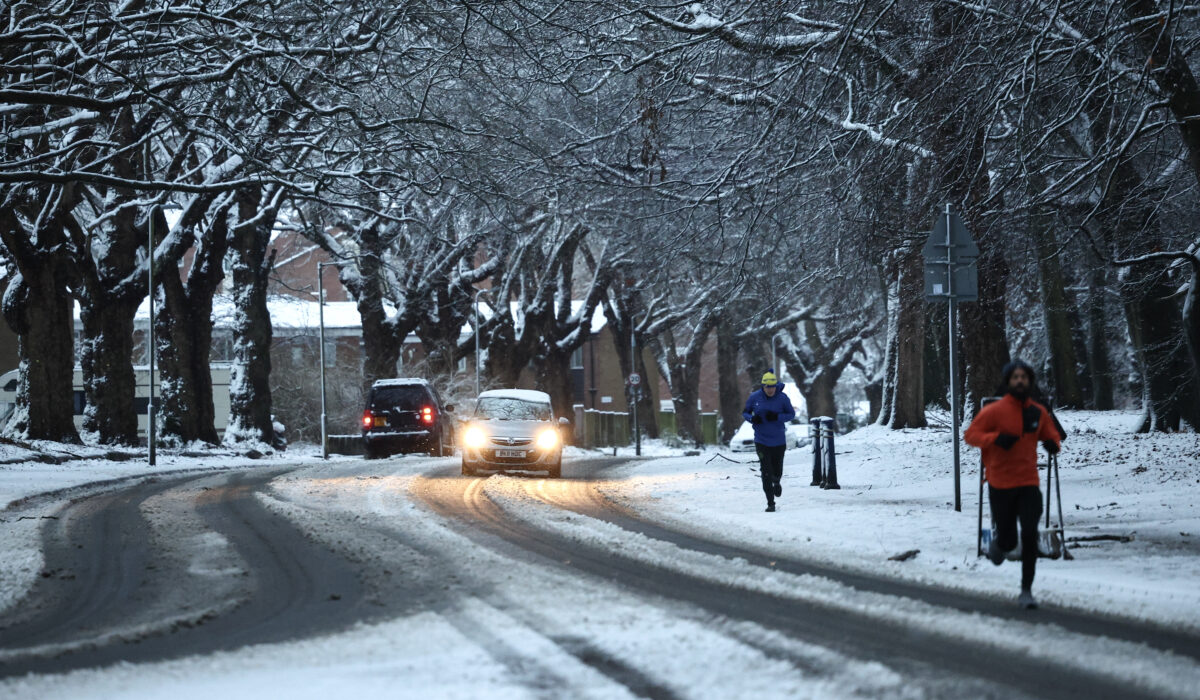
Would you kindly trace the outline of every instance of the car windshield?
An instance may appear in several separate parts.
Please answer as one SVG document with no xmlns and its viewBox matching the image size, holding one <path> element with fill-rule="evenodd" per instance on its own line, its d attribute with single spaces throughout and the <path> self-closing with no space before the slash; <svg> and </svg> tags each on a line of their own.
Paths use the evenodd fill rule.
<svg viewBox="0 0 1200 700">
<path fill-rule="evenodd" d="M 395 409 L 403 411 L 419 411 L 422 407 L 430 405 L 431 401 L 428 394 L 424 388 L 419 386 L 376 386 L 372 392 L 372 407 Z"/>
<path fill-rule="evenodd" d="M 516 420 L 549 421 L 551 416 L 551 408 L 549 404 L 508 397 L 484 397 L 479 399 L 475 413 L 476 418 L 488 420 Z"/>
</svg>

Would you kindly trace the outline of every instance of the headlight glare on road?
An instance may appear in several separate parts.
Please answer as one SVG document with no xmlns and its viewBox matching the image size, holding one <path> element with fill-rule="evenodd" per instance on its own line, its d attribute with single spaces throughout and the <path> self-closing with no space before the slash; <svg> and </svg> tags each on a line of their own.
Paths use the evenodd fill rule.
<svg viewBox="0 0 1200 700">
<path fill-rule="evenodd" d="M 474 449 L 482 448 L 485 445 L 487 437 L 484 431 L 477 426 L 471 426 L 466 431 L 464 435 L 464 443 L 466 447 Z"/>
<path fill-rule="evenodd" d="M 553 429 L 547 429 L 538 434 L 536 443 L 538 448 L 545 450 L 549 450 L 558 447 L 560 440 L 557 431 Z"/>
</svg>

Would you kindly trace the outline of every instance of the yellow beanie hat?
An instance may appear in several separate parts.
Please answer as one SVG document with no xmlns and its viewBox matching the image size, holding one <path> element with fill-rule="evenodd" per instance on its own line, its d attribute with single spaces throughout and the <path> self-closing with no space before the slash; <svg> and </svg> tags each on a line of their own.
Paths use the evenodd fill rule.
<svg viewBox="0 0 1200 700">
<path fill-rule="evenodd" d="M 767 371 L 762 377 L 761 384 L 765 386 L 774 386 L 778 384 L 777 376 L 771 371 Z"/>
</svg>

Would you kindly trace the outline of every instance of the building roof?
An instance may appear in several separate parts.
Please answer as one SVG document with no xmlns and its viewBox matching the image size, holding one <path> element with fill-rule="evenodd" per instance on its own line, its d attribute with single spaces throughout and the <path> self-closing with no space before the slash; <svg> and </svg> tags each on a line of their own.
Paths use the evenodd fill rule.
<svg viewBox="0 0 1200 700">
<path fill-rule="evenodd" d="M 282 331 L 311 331 L 315 333 L 319 328 L 320 314 L 319 303 L 293 296 L 276 295 L 268 298 L 268 307 L 274 329 Z M 356 331 L 361 329 L 362 322 L 355 301 L 334 302 L 326 301 L 324 305 L 324 323 L 326 330 L 343 331 Z M 214 298 L 212 319 L 214 328 L 233 328 L 236 311 L 231 296 L 219 295 Z M 598 333 L 607 323 L 602 309 L 597 307 L 591 321 L 591 333 Z M 148 301 L 143 301 L 135 314 L 135 326 L 145 326 L 149 318 Z M 486 303 L 479 303 L 479 313 L 485 319 L 491 316 L 492 310 Z M 80 327 L 80 307 L 76 301 L 74 311 L 75 326 Z M 577 313 L 584 303 L 579 300 L 572 300 L 572 311 Z M 469 335 L 472 331 L 470 324 L 463 324 L 462 335 Z M 395 308 L 385 304 L 385 311 L 390 315 L 395 313 Z M 518 314 L 518 305 L 513 303 L 513 314 Z"/>
</svg>

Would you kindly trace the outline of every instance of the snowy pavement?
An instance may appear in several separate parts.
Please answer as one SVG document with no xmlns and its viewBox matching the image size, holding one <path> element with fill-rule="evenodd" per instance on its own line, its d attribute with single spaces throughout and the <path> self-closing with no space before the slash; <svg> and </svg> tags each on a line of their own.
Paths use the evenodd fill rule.
<svg viewBox="0 0 1200 700">
<path fill-rule="evenodd" d="M 894 431 L 871 426 L 837 438 L 839 491 L 811 488 L 811 451 L 788 450 L 778 513 L 767 514 L 753 455 L 725 453 L 728 459 L 703 456 L 633 464 L 600 488 L 609 498 L 646 515 L 720 540 L 766 551 L 997 596 L 1013 597 L 1019 580 L 1019 564 L 997 566 L 976 557 L 979 451 L 963 447 L 963 511 L 953 511 L 953 475 L 949 430 Z M 1200 447 L 1200 436 L 1194 433 L 1131 435 L 1135 414 L 1064 412 L 1059 417 L 1069 434 L 1060 458 L 1066 536 L 1086 540 L 1072 544 L 1073 561 L 1041 559 L 1034 591 L 1047 603 L 1101 611 L 1200 630 Z M 911 550 L 921 552 L 905 562 L 888 559 Z"/>
</svg>

